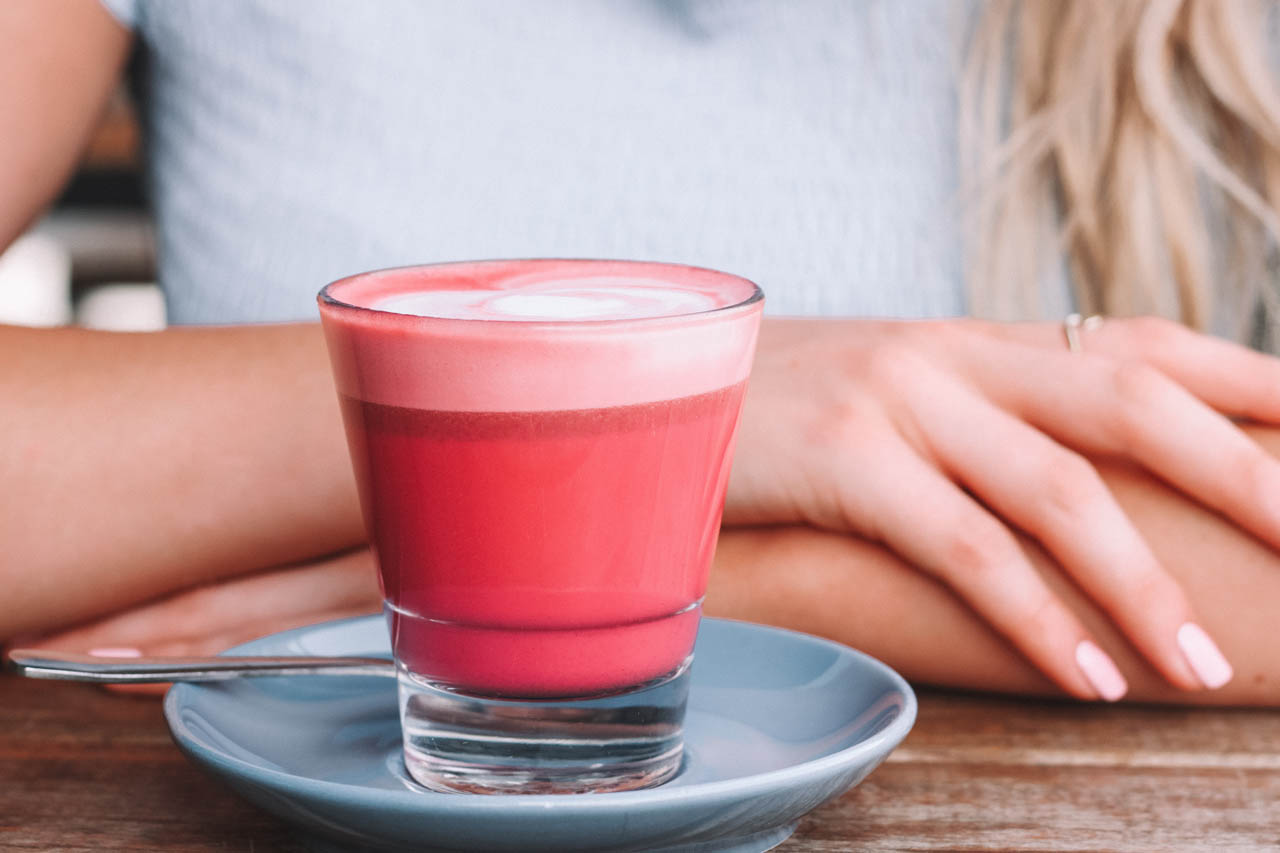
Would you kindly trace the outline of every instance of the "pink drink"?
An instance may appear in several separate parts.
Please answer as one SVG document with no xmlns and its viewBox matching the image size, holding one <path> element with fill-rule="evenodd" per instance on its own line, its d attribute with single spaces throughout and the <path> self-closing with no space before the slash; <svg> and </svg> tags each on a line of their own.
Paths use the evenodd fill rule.
<svg viewBox="0 0 1280 853">
<path fill-rule="evenodd" d="M 578 261 L 518 261 L 400 269 L 354 277 L 331 285 L 321 304 L 369 536 L 377 557 L 396 659 L 419 677 L 468 693 L 527 697 L 581 696 L 623 689 L 668 675 L 682 666 L 691 652 L 720 518 L 736 424 L 761 309 L 755 285 L 725 274 L 668 265 Z"/>
</svg>

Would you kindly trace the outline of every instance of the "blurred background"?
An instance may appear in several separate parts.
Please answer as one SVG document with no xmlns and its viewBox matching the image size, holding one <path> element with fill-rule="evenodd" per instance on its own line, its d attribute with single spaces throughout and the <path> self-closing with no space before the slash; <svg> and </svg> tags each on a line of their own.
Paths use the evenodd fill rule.
<svg viewBox="0 0 1280 853">
<path fill-rule="evenodd" d="M 28 232 L 0 256 L 0 322 L 34 326 L 82 325 L 87 327 L 125 331 L 146 331 L 164 327 L 164 297 L 155 283 L 154 238 L 146 203 L 137 109 L 123 84 L 107 108 L 74 176 L 58 201 Z"/>
</svg>

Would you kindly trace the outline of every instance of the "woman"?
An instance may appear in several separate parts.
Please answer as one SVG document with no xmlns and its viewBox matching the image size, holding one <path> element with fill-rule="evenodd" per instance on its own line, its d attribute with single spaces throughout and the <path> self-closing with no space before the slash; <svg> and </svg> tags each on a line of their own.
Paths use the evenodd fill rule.
<svg viewBox="0 0 1280 853">
<path fill-rule="evenodd" d="M 1268 357 L 1154 318 L 1071 325 L 926 319 L 909 322 L 836 319 L 837 315 L 1059 317 L 1071 310 L 1161 314 L 1237 336 L 1268 337 L 1279 121 L 1255 6 L 1206 2 L 910 4 L 656 2 L 526 5 L 219 3 L 79 0 L 54 7 L 30 0 L 0 10 L 0 117 L 0 244 L 10 241 L 57 191 L 136 37 L 147 51 L 149 150 L 163 281 L 177 323 L 304 320 L 322 282 L 364 268 L 458 257 L 568 255 L 653 257 L 722 267 L 760 280 L 776 313 L 830 315 L 830 319 L 767 319 L 747 403 L 707 610 L 821 632 L 869 650 L 916 679 L 944 684 L 1104 699 L 1258 703 L 1280 701 L 1280 653 L 1263 641 L 1280 598 L 1280 467 L 1265 449 L 1277 440 L 1265 425 L 1243 431 L 1231 418 L 1280 425 L 1280 364 Z M 375 608 L 377 603 L 321 340 L 313 323 L 180 329 L 142 336 L 2 329 L 5 429 L 1 637 L 85 623 L 47 643 L 169 651 L 210 650 L 277 628 Z M 969 43 L 958 116 L 952 59 Z M 974 224 L 965 292 L 961 209 Z"/>
</svg>

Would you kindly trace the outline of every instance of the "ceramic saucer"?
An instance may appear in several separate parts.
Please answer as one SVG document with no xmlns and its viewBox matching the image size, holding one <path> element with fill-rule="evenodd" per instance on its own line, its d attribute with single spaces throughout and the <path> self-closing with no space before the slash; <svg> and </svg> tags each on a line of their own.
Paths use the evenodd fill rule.
<svg viewBox="0 0 1280 853">
<path fill-rule="evenodd" d="M 177 685 L 165 697 L 165 715 L 178 747 L 259 806 L 347 848 L 457 850 L 764 851 L 788 838 L 800 817 L 864 779 L 908 733 L 916 716 L 916 698 L 904 679 L 879 661 L 835 643 L 779 629 L 704 618 L 697 641 L 686 724 L 686 759 L 678 778 L 658 788 L 632 792 L 576 795 L 492 796 L 432 793 L 414 783 L 403 768 L 395 682 L 387 678 L 295 677 Z M 374 616 L 307 627 L 255 640 L 228 653 L 250 655 L 390 655 L 384 621 Z"/>
</svg>

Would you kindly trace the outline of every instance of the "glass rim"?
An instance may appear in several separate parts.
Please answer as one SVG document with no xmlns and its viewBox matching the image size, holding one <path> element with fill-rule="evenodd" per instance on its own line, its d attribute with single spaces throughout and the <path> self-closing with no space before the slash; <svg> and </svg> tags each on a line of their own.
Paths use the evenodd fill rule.
<svg viewBox="0 0 1280 853">
<path fill-rule="evenodd" d="M 712 268 L 675 262 L 609 258 L 531 257 L 527 258 L 492 258 L 476 260 L 446 261 L 400 265 L 359 272 L 336 279 L 323 286 L 316 297 L 322 306 L 350 310 L 384 318 L 399 318 L 406 322 L 422 322 L 481 324 L 521 327 L 545 326 L 571 328 L 587 328 L 621 324 L 648 324 L 701 318 L 741 309 L 763 301 L 765 295 L 759 285 L 746 277 Z M 353 280 L 401 271 L 523 263 L 612 264 L 663 267 L 696 271 L 737 280 L 751 286 L 751 293 L 748 297 L 728 305 L 696 311 L 634 318 L 560 319 L 516 319 L 456 318 L 404 313 L 354 304 L 338 298 L 331 293 L 333 289 Z"/>
</svg>

